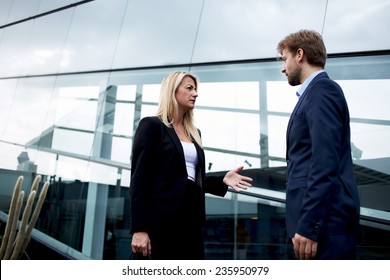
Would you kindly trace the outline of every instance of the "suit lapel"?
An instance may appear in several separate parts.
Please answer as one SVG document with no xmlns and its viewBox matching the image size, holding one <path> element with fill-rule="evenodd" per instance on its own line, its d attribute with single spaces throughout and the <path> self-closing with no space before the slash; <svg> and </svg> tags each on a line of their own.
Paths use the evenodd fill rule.
<svg viewBox="0 0 390 280">
<path fill-rule="evenodd" d="M 287 145 L 286 152 L 286 160 L 288 160 L 288 155 L 287 150 L 288 152 L 289 140 L 288 142 L 290 130 L 295 116 L 298 110 L 302 103 L 305 96 L 305 94 L 299 98 L 299 99 L 293 111 L 290 116 L 286 132 L 286 147 Z M 307 90 L 306 88 L 305 93 Z"/>
<path fill-rule="evenodd" d="M 195 146 L 197 152 L 198 158 L 198 163 L 196 171 L 196 181 L 198 185 L 202 188 L 203 188 L 203 184 L 202 184 L 204 176 L 205 176 L 205 157 L 203 149 L 198 145 L 196 141 L 192 138 L 192 140 Z"/>
<path fill-rule="evenodd" d="M 203 149 L 197 144 L 195 140 L 191 137 L 193 143 L 196 149 L 198 157 L 197 177 L 197 182 L 201 187 L 202 185 L 202 179 L 205 175 L 205 157 Z M 164 126 L 167 132 L 167 133 L 171 139 L 179 153 L 184 165 L 185 165 L 185 157 L 183 147 L 173 127 L 174 126 L 168 127 Z"/>
<path fill-rule="evenodd" d="M 288 137 L 291 126 L 296 113 L 302 102 L 303 97 L 299 99 L 290 116 L 290 117 L 287 128 L 287 137 Z"/>
<path fill-rule="evenodd" d="M 180 155 L 181 159 L 185 165 L 185 162 L 184 151 L 181 143 L 180 140 L 177 135 L 173 127 L 174 126 L 168 127 L 165 126 L 168 134 L 174 144 Z"/>
<path fill-rule="evenodd" d="M 288 160 L 288 156 L 287 153 L 289 144 L 288 140 L 291 127 L 296 114 L 298 111 L 308 93 L 311 89 L 312 86 L 318 79 L 323 78 L 329 78 L 326 72 L 321 72 L 323 73 L 318 74 L 310 83 L 302 94 L 297 103 L 290 117 L 287 128 L 286 133 L 286 160 Z"/>
<path fill-rule="evenodd" d="M 204 169 L 203 171 L 202 167 L 205 166 L 205 157 L 203 149 L 198 145 L 194 139 L 192 139 L 194 144 L 197 151 L 198 159 L 198 166 L 201 168 L 202 172 L 202 177 L 204 174 Z"/>
</svg>

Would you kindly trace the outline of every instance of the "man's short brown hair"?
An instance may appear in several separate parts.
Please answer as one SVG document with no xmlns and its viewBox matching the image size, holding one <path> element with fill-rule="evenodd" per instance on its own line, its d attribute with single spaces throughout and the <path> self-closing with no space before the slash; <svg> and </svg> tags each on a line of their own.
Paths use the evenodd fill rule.
<svg viewBox="0 0 390 280">
<path fill-rule="evenodd" d="M 311 30 L 299 30 L 301 31 L 287 35 L 284 39 L 280 41 L 277 47 L 278 54 L 279 52 L 281 55 L 284 49 L 288 49 L 291 53 L 295 53 L 299 48 L 303 50 L 308 63 L 312 65 L 319 66 L 323 68 L 325 67 L 326 59 L 327 57 L 326 48 L 324 44 L 322 36 L 318 32 Z"/>
</svg>

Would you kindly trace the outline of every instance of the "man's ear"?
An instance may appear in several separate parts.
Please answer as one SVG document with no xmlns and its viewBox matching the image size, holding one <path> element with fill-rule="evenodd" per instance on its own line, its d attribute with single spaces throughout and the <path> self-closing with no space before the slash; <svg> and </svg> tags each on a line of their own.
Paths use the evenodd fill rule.
<svg viewBox="0 0 390 280">
<path fill-rule="evenodd" d="M 304 58 L 304 50 L 302 48 L 298 48 L 298 50 L 296 52 L 296 59 L 300 62 L 302 62 Z"/>
</svg>

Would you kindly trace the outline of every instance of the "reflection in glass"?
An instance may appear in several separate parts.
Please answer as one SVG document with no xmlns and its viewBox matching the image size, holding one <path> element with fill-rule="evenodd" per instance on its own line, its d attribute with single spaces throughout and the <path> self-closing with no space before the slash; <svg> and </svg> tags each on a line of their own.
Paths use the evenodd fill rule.
<svg viewBox="0 0 390 280">
<path fill-rule="evenodd" d="M 143 69 L 128 71 L 0 80 L 4 90 L 0 92 L 3 102 L 0 117 L 4 124 L 0 141 L 0 165 L 6 190 L 10 189 L 18 173 L 31 177 L 33 173 L 43 174 L 52 184 L 38 229 L 55 240 L 45 238 L 40 242 L 55 242 L 49 245 L 61 250 L 65 246 L 80 258 L 127 259 L 130 239 L 128 233 L 130 166 L 132 139 L 139 119 L 156 114 L 161 79 L 172 69 Z M 253 188 L 239 194 L 230 193 L 223 199 L 207 197 L 206 253 L 208 259 L 251 259 L 272 258 L 279 259 L 283 257 L 284 239 L 285 133 L 289 116 L 297 101 L 293 89 L 277 71 L 280 62 L 198 66 L 195 72 L 200 74 L 199 96 L 194 113 L 197 127 L 201 130 L 206 159 L 206 171 L 212 174 L 223 174 L 239 165 L 244 165 L 243 173 L 254 178 Z M 389 179 L 389 120 L 385 93 L 389 85 L 386 71 L 380 79 L 340 79 L 351 107 L 351 125 L 355 171 L 363 207 L 364 218 L 388 221 Z M 365 227 L 365 244 L 374 244 L 371 231 L 381 234 L 389 231 L 382 224 L 370 221 Z M 374 252 L 386 256 L 381 250 L 388 243 L 382 238 L 379 246 L 362 247 L 362 256 L 368 257 Z M 364 95 L 365 89 L 379 87 L 367 107 Z M 360 58 L 356 62 L 370 65 L 371 57 Z M 91 249 L 94 242 L 103 247 L 95 254 Z M 329 66 L 333 71 L 338 59 L 330 60 Z M 348 69 L 365 69 L 351 63 Z M 0 205 L 4 211 L 8 206 Z M 337 79 L 337 72 L 332 75 Z"/>
</svg>

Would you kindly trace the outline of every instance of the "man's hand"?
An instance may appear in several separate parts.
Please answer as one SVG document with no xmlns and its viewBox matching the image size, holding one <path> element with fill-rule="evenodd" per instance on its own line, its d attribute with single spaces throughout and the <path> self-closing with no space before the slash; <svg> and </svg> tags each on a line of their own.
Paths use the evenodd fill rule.
<svg viewBox="0 0 390 280">
<path fill-rule="evenodd" d="M 300 235 L 296 233 L 292 241 L 294 248 L 294 252 L 296 257 L 301 260 L 307 260 L 312 259 L 316 256 L 317 252 L 317 250 L 318 242 L 307 238 Z"/>
<path fill-rule="evenodd" d="M 146 256 L 151 253 L 151 243 L 149 238 L 148 233 L 144 232 L 137 232 L 133 234 L 132 242 L 131 244 L 133 253 L 142 253 L 143 256 Z"/>
</svg>

